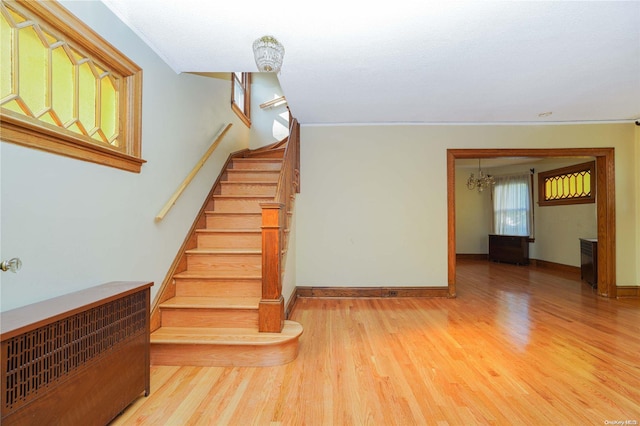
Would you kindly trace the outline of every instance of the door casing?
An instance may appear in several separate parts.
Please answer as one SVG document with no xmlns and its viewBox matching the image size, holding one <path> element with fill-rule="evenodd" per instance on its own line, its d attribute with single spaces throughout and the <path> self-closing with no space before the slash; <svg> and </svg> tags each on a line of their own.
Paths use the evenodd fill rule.
<svg viewBox="0 0 640 426">
<path fill-rule="evenodd" d="M 615 177 L 614 148 L 559 148 L 555 149 L 447 149 L 447 188 L 448 196 L 447 200 L 448 218 L 448 288 L 450 297 L 456 297 L 456 252 L 455 181 L 455 159 L 515 157 L 596 157 L 596 172 L 597 194 L 596 200 L 598 251 L 598 276 L 597 291 L 600 296 L 611 298 L 617 297 L 616 286 L 615 213 Z"/>
</svg>

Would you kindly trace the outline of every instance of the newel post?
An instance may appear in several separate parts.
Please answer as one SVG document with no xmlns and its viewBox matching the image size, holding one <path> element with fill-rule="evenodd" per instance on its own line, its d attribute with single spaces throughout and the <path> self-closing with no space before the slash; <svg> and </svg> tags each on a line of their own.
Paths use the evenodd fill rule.
<svg viewBox="0 0 640 426">
<path fill-rule="evenodd" d="M 284 299 L 282 295 L 282 257 L 283 235 L 285 205 L 281 203 L 261 203 L 262 213 L 262 296 L 259 306 L 259 332 L 281 332 L 284 325 Z"/>
</svg>

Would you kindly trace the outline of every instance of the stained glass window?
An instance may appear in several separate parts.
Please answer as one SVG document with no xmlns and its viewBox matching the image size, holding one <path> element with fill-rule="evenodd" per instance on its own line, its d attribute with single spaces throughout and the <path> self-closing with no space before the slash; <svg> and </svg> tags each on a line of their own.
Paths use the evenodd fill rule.
<svg viewBox="0 0 640 426">
<path fill-rule="evenodd" d="M 141 69 L 83 24 L 56 2 L 17 1 L 10 3 L 0 2 L 0 21 L 2 61 L 0 67 L 0 104 L 2 115 L 3 140 L 133 171 L 139 171 L 143 162 L 140 158 L 140 139 Z M 114 157 L 108 153 L 115 152 L 121 155 Z"/>
<path fill-rule="evenodd" d="M 589 162 L 539 173 L 538 178 L 539 186 L 539 205 L 543 206 L 554 205 L 589 203 L 595 203 L 595 190 L 596 186 L 595 181 L 592 177 L 595 171 L 595 162 Z"/>
</svg>

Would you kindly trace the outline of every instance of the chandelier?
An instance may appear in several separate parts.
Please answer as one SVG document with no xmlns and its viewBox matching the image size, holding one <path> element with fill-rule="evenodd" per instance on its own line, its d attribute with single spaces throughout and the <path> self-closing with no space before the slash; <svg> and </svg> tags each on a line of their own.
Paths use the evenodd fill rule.
<svg viewBox="0 0 640 426">
<path fill-rule="evenodd" d="M 272 36 L 266 35 L 254 41 L 253 46 L 253 50 L 256 64 L 260 72 L 273 72 L 277 73 L 280 72 L 285 51 L 283 46 Z"/>
<path fill-rule="evenodd" d="M 495 179 L 490 175 L 485 175 L 481 169 L 480 164 L 480 159 L 478 159 L 478 175 L 477 179 L 472 171 L 467 181 L 467 187 L 470 191 L 477 188 L 478 192 L 481 192 L 495 184 Z"/>
</svg>

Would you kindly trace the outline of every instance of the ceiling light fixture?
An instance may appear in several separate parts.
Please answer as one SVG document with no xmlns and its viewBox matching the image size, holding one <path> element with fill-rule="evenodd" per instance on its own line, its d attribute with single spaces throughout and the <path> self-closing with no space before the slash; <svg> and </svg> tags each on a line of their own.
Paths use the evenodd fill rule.
<svg viewBox="0 0 640 426">
<path fill-rule="evenodd" d="M 256 64 L 260 72 L 272 72 L 279 73 L 282 65 L 283 58 L 285 51 L 283 46 L 274 36 L 266 35 L 254 41 L 253 46 L 253 50 Z"/>
<path fill-rule="evenodd" d="M 470 191 L 477 188 L 478 192 L 483 192 L 485 188 L 489 188 L 495 184 L 495 179 L 490 175 L 485 175 L 481 169 L 480 163 L 481 159 L 478 159 L 478 178 L 475 177 L 474 173 L 471 173 L 467 181 L 467 187 Z"/>
</svg>

